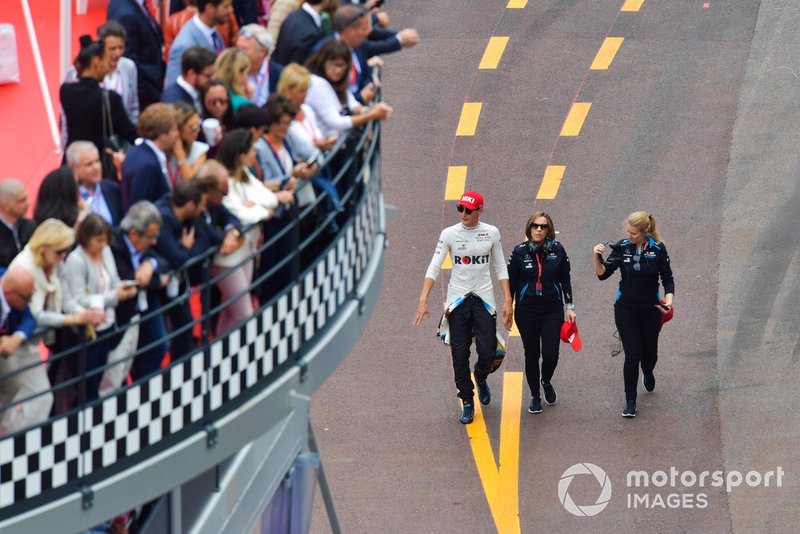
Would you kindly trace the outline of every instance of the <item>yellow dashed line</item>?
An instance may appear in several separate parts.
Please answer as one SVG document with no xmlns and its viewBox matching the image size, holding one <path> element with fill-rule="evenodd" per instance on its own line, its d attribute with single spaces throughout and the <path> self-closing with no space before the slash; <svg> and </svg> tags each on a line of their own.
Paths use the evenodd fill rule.
<svg viewBox="0 0 800 534">
<path fill-rule="evenodd" d="M 479 66 L 479 70 L 491 70 L 496 69 L 508 42 L 509 38 L 508 36 L 494 36 L 489 41 Z"/>
<path fill-rule="evenodd" d="M 456 136 L 474 136 L 476 129 L 482 106 L 482 103 L 466 102 L 463 106 L 459 122 L 456 133 Z"/>
<path fill-rule="evenodd" d="M 621 9 L 622 12 L 638 12 L 642 5 L 645 0 L 626 0 L 623 5 Z"/>
<path fill-rule="evenodd" d="M 528 0 L 509 0 L 508 4 L 507 5 L 507 9 L 522 9 L 526 7 Z"/>
<path fill-rule="evenodd" d="M 591 103 L 579 102 L 575 102 L 572 106 L 563 126 L 560 135 L 563 136 L 578 136 L 591 106 Z"/>
<path fill-rule="evenodd" d="M 546 168 L 543 180 L 536 198 L 539 199 L 555 199 L 566 168 L 566 166 L 556 165 L 550 165 Z"/>
<path fill-rule="evenodd" d="M 600 48 L 590 68 L 592 70 L 604 70 L 608 69 L 622 43 L 625 38 L 619 37 L 607 37 Z"/>
<path fill-rule="evenodd" d="M 459 200 L 465 191 L 465 185 L 468 166 L 448 166 L 448 173 L 446 181 L 445 200 Z"/>
</svg>

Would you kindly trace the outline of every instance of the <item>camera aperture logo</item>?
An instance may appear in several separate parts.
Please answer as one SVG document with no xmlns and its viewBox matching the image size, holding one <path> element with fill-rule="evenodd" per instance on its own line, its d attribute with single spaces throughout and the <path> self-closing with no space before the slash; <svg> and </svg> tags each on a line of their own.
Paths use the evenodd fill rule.
<svg viewBox="0 0 800 534">
<path fill-rule="evenodd" d="M 611 481 L 603 469 L 594 464 L 586 462 L 573 465 L 564 472 L 559 482 L 558 489 L 559 500 L 567 511 L 576 516 L 583 517 L 589 517 L 599 514 L 608 504 L 610 500 L 612 491 Z M 576 475 L 593 475 L 597 481 L 601 488 L 600 493 L 595 503 L 591 505 L 576 505 L 568 492 L 569 487 L 573 479 Z"/>
</svg>

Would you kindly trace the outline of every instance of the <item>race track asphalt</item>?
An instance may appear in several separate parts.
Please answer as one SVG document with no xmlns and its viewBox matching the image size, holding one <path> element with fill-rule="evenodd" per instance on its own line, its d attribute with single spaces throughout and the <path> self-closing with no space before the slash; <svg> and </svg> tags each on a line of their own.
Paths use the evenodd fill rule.
<svg viewBox="0 0 800 534">
<path fill-rule="evenodd" d="M 549 211 L 569 253 L 583 351 L 577 353 L 564 344 L 554 380 L 560 401 L 537 416 L 525 411 L 531 396 L 525 385 L 520 402 L 518 508 L 520 532 L 795 532 L 800 519 L 800 471 L 799 422 L 800 331 L 797 216 L 800 197 L 798 142 L 800 75 L 798 44 L 800 7 L 788 1 L 642 1 L 638 11 L 622 12 L 623 0 L 543 0 L 508 10 L 506 0 L 471 2 L 386 2 L 393 26 L 418 28 L 420 45 L 385 58 L 384 98 L 395 110 L 384 131 L 382 180 L 385 201 L 397 207 L 398 217 L 389 222 L 385 273 L 380 300 L 369 327 L 348 357 L 312 399 L 312 420 L 343 532 L 498 532 L 498 525 L 479 473 L 467 430 L 459 422 L 449 351 L 434 338 L 437 316 L 415 328 L 411 324 L 423 278 L 441 228 L 456 223 L 455 202 L 444 199 L 448 166 L 467 166 L 466 189 L 478 189 L 487 198 L 483 220 L 500 228 L 506 253 L 521 240 L 523 227 L 532 209 Z M 618 276 L 600 284 L 592 271 L 592 246 L 624 237 L 624 217 L 635 209 L 653 212 L 671 257 L 676 284 L 675 319 L 662 331 L 654 394 L 639 393 L 639 416 L 623 420 L 622 356 L 610 357 L 617 345 L 612 307 Z M 606 508 L 593 517 L 575 517 L 559 501 L 559 480 L 569 467 L 584 462 L 601 467 L 613 485 Z M 482 412 L 495 459 L 499 456 L 503 383 L 524 370 L 521 338 L 512 336 L 504 368 L 489 378 L 495 398 Z M 735 483 L 735 473 L 762 479 L 759 487 L 698 486 L 689 475 L 720 470 Z M 629 487 L 629 471 L 671 471 L 679 473 L 674 486 Z M 575 476 L 568 494 L 579 505 L 594 505 L 601 487 L 592 476 Z M 566 166 L 556 199 L 536 199 L 547 165 Z M 574 102 L 592 103 L 578 136 L 558 135 Z M 477 69 L 491 36 L 510 37 L 496 70 Z M 455 136 L 464 102 L 483 103 L 474 136 Z M 607 71 L 589 68 L 607 37 L 624 38 Z M 311 531 L 329 532 L 319 493 Z M 781 486 L 764 487 L 762 474 L 782 467 Z M 432 311 L 444 299 L 445 287 L 439 280 L 430 298 Z"/>
</svg>

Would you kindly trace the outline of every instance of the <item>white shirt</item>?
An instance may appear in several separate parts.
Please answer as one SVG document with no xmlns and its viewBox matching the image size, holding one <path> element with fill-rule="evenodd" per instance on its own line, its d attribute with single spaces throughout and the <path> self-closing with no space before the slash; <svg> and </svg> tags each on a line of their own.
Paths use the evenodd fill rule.
<svg viewBox="0 0 800 534">
<path fill-rule="evenodd" d="M 449 254 L 453 265 L 447 295 L 447 304 L 452 303 L 456 298 L 464 296 L 469 293 L 475 293 L 485 302 L 495 307 L 490 265 L 493 267 L 498 280 L 509 279 L 499 231 L 495 226 L 480 222 L 474 227 L 468 228 L 461 223 L 442 229 L 436 249 L 425 276 L 434 280 L 438 277 L 445 257 Z"/>
<path fill-rule="evenodd" d="M 352 128 L 352 117 L 340 115 L 343 107 L 332 85 L 325 79 L 316 75 L 312 75 L 309 84 L 309 88 L 305 102 L 315 112 L 319 128 L 324 136 Z M 351 93 L 347 91 L 348 108 L 352 109 L 359 105 Z"/>
<path fill-rule="evenodd" d="M 265 104 L 269 96 L 269 58 L 265 57 L 257 75 L 254 76 L 248 72 L 248 81 L 252 84 L 255 89 L 253 94 L 250 99 L 251 103 L 259 107 Z"/>
<path fill-rule="evenodd" d="M 301 7 L 305 11 L 311 16 L 315 23 L 318 28 L 321 28 L 321 19 L 320 14 L 315 11 L 308 3 L 304 2 Z"/>
<path fill-rule="evenodd" d="M 148 139 L 144 139 L 144 143 L 148 146 L 155 152 L 161 168 L 162 174 L 168 185 L 170 191 L 174 188 L 169 178 L 168 170 L 167 165 L 167 159 L 166 155 L 153 141 Z"/>
<path fill-rule="evenodd" d="M 179 75 L 175 82 L 182 88 L 190 95 L 194 102 L 194 106 L 202 118 L 203 108 L 202 103 L 200 97 L 200 92 L 180 75 Z"/>
</svg>

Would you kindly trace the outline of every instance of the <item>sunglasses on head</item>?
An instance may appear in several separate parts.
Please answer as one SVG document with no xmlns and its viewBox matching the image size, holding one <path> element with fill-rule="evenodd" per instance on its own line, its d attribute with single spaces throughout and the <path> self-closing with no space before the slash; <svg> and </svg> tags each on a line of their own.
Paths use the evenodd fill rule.
<svg viewBox="0 0 800 534">
<path fill-rule="evenodd" d="M 532 223 L 531 225 L 531 229 L 544 230 L 548 230 L 549 228 L 549 224 L 545 223 L 545 224 Z"/>
<path fill-rule="evenodd" d="M 464 206 L 459 204 L 458 206 L 457 204 L 457 211 L 460 213 L 465 213 L 470 216 L 473 212 L 478 211 L 479 207 L 478 209 L 471 209 L 467 208 Z"/>
</svg>

